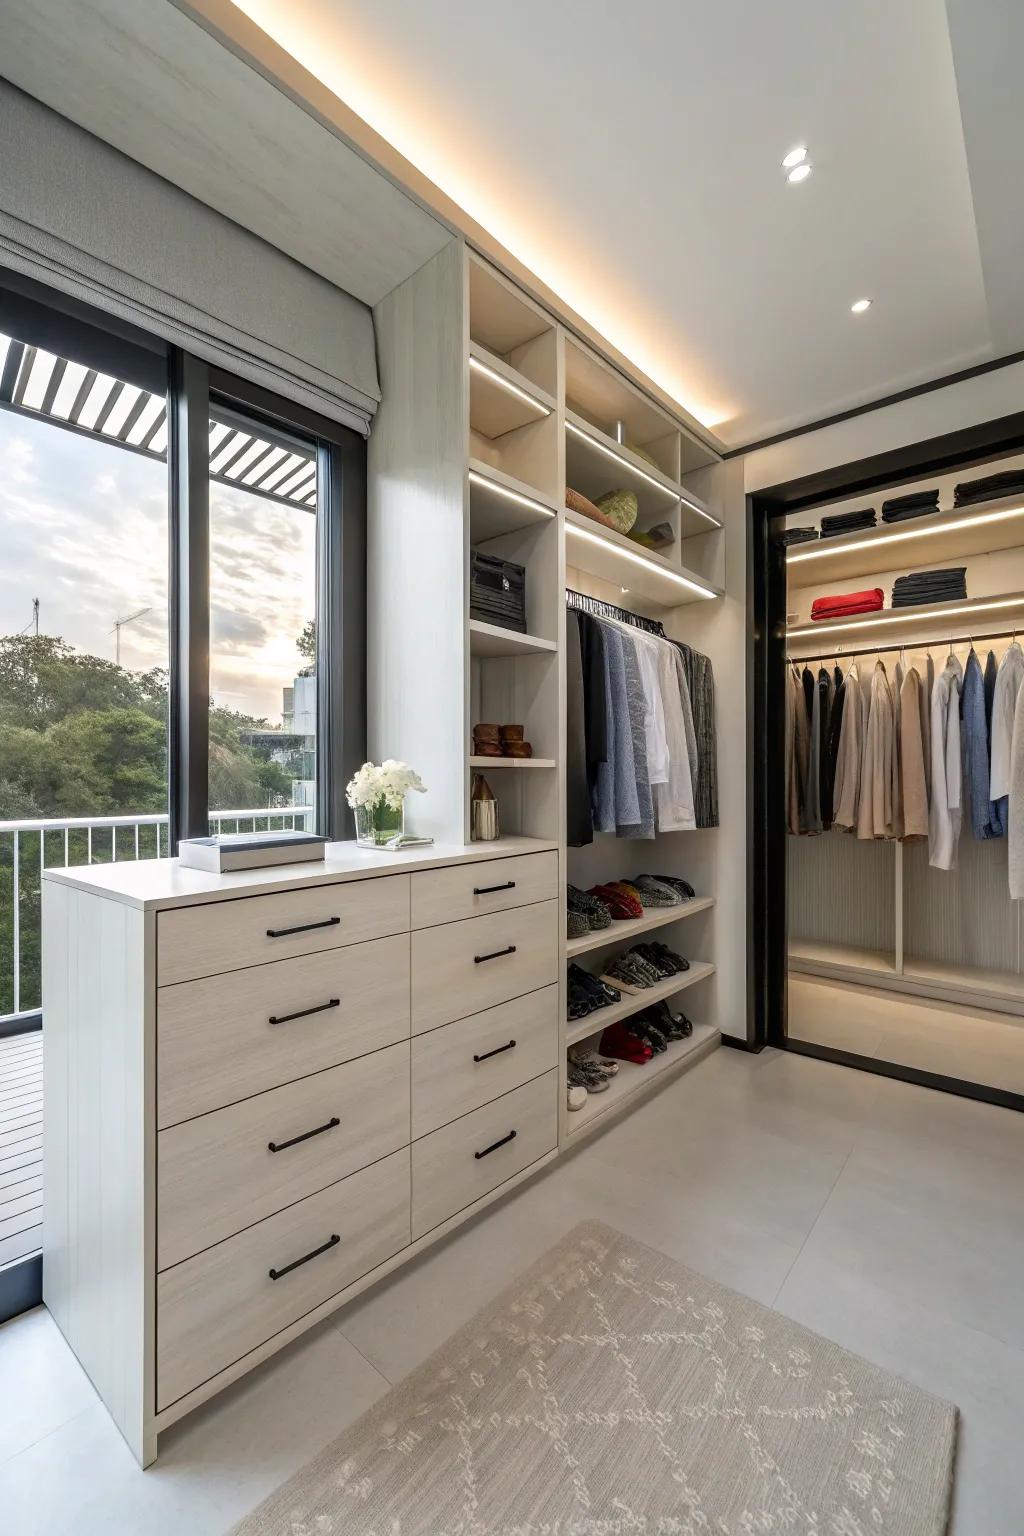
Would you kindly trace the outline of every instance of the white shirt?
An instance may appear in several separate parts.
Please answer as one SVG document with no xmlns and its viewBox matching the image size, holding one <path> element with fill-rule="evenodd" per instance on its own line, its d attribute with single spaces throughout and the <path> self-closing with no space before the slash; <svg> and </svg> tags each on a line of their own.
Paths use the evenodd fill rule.
<svg viewBox="0 0 1024 1536">
<path fill-rule="evenodd" d="M 929 812 L 929 862 L 932 867 L 949 871 L 956 867 L 961 821 L 962 765 L 961 761 L 959 696 L 963 673 L 962 664 L 951 654 L 933 688 L 931 714 L 931 796 Z"/>
<path fill-rule="evenodd" d="M 1017 699 L 1021 684 L 1024 679 L 1024 652 L 1019 643 L 1013 642 L 1004 654 L 998 668 L 993 698 L 991 734 L 990 785 L 989 795 L 991 802 L 1009 794 L 1011 750 Z"/>
</svg>

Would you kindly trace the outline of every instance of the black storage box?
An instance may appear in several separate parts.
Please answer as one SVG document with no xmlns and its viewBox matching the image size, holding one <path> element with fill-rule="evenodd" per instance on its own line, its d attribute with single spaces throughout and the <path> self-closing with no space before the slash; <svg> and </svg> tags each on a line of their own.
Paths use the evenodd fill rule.
<svg viewBox="0 0 1024 1536">
<path fill-rule="evenodd" d="M 525 568 L 512 562 L 472 549 L 471 558 L 470 614 L 473 619 L 511 629 L 522 633 L 526 633 L 525 586 Z"/>
</svg>

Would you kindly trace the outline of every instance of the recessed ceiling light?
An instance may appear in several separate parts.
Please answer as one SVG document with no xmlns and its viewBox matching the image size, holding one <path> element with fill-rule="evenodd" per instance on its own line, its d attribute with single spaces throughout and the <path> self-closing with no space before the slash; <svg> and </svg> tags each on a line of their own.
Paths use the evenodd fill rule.
<svg viewBox="0 0 1024 1536">
<path fill-rule="evenodd" d="M 788 172 L 787 179 L 790 183 L 799 183 L 806 179 L 811 173 L 812 167 L 809 161 L 803 161 L 795 166 Z"/>
<path fill-rule="evenodd" d="M 800 145 L 791 150 L 782 160 L 782 165 L 785 169 L 789 170 L 805 161 L 807 156 L 807 151 L 806 146 Z"/>
<path fill-rule="evenodd" d="M 869 298 L 862 298 L 855 301 L 851 306 L 851 313 L 858 314 L 864 313 L 871 305 L 873 301 Z"/>
</svg>

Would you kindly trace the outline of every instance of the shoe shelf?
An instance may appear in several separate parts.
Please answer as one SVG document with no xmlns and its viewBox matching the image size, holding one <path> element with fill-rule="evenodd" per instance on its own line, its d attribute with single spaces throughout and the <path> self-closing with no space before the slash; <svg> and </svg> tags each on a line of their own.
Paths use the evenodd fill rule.
<svg viewBox="0 0 1024 1536">
<path fill-rule="evenodd" d="M 554 769 L 557 765 L 555 759 L 533 757 L 529 758 L 502 757 L 471 755 L 469 759 L 470 767 L 481 769 Z"/>
<path fill-rule="evenodd" d="M 568 1113 L 568 1135 L 570 1141 L 603 1122 L 609 1114 L 622 1108 L 635 1096 L 679 1070 L 695 1065 L 700 1059 L 718 1046 L 721 1036 L 719 1029 L 708 1024 L 695 1024 L 692 1035 L 685 1040 L 669 1044 L 666 1050 L 641 1066 L 619 1061 L 619 1072 L 611 1079 L 607 1090 L 594 1094 L 588 1094 L 587 1101 L 579 1110 Z"/>
<path fill-rule="evenodd" d="M 595 949 L 601 949 L 632 941 L 634 937 L 712 908 L 715 904 L 715 897 L 705 896 L 691 899 L 677 906 L 646 910 L 640 919 L 613 920 L 610 926 L 567 941 L 566 952 L 569 959 Z"/>
<path fill-rule="evenodd" d="M 623 992 L 620 1002 L 596 1010 L 582 1019 L 568 1021 L 565 1038 L 567 1045 L 572 1045 L 597 1034 L 615 1022 L 629 1017 L 660 1001 L 668 999 L 713 974 L 716 968 L 713 963 L 693 960 L 688 971 L 669 977 L 636 994 Z"/>
</svg>

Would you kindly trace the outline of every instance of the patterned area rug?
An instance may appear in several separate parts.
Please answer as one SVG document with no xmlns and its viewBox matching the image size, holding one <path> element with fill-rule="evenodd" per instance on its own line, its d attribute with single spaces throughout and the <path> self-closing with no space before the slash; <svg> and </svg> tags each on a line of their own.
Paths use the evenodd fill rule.
<svg viewBox="0 0 1024 1536">
<path fill-rule="evenodd" d="M 584 1223 L 236 1528 L 236 1536 L 606 1536 L 764 1536 L 944 1536 L 949 1519 L 957 1410 L 799 1326 L 599 1223 Z"/>
</svg>

